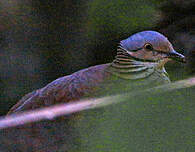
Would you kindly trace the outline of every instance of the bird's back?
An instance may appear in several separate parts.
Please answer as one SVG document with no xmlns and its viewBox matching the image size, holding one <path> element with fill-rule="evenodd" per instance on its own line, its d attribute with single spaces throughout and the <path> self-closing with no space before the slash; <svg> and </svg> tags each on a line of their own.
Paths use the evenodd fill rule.
<svg viewBox="0 0 195 152">
<path fill-rule="evenodd" d="M 154 70 L 154 72 L 148 76 L 144 78 L 135 80 L 124 79 L 115 75 L 110 71 L 111 65 L 109 62 L 108 64 L 104 64 L 95 66 L 76 72 L 71 75 L 65 76 L 57 79 L 40 89 L 34 91 L 26 95 L 15 105 L 11 108 L 8 114 L 22 111 L 26 110 L 30 110 L 34 109 L 48 106 L 60 103 L 66 103 L 72 101 L 79 100 L 84 98 L 91 97 L 106 96 L 116 94 L 127 92 L 137 91 L 153 87 L 158 85 L 167 83 L 170 81 L 163 71 Z"/>
<path fill-rule="evenodd" d="M 8 114 L 13 113 L 14 113 L 26 110 L 32 110 L 32 109 L 44 107 L 59 103 L 64 103 L 81 99 L 81 98 L 90 96 L 93 91 L 95 95 L 95 91 L 98 87 L 105 79 L 109 78 L 111 74 L 105 70 L 108 68 L 109 64 L 103 64 L 101 65 L 95 66 L 76 72 L 71 75 L 65 76 L 57 79 L 42 88 L 29 93 L 22 98 L 17 104 L 12 107 L 8 113 Z"/>
</svg>

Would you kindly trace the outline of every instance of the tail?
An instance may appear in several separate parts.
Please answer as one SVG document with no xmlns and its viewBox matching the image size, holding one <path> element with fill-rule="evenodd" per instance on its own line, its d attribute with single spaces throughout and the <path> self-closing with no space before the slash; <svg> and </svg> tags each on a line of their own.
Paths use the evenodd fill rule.
<svg viewBox="0 0 195 152">
<path fill-rule="evenodd" d="M 12 107 L 8 112 L 7 115 L 14 113 L 18 112 L 17 111 L 26 101 L 34 96 L 35 96 L 36 92 L 36 90 L 32 92 L 27 94 L 23 97 L 22 98 L 19 102 Z"/>
</svg>

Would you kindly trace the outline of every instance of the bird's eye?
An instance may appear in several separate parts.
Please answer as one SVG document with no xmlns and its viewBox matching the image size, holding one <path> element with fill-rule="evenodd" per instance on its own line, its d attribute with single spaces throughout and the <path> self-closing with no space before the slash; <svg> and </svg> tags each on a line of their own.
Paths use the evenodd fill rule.
<svg viewBox="0 0 195 152">
<path fill-rule="evenodd" d="M 151 44 L 147 43 L 143 46 L 148 50 L 153 50 L 153 48 Z"/>
</svg>

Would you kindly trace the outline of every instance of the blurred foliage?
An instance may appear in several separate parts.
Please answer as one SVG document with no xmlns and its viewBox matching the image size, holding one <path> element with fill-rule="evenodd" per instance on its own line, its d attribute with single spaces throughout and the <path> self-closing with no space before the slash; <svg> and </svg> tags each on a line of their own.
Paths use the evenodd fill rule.
<svg viewBox="0 0 195 152">
<path fill-rule="evenodd" d="M 119 1 L 115 0 L 111 1 L 98 0 L 89 2 L 88 7 L 89 7 L 88 16 L 89 18 L 87 23 L 88 25 L 86 28 L 88 29 L 88 33 L 91 37 L 92 41 L 100 36 L 99 41 L 97 42 L 101 43 L 102 39 L 100 38 L 105 37 L 112 40 L 113 38 L 113 34 L 119 36 L 119 38 L 122 37 L 118 35 L 124 35 L 129 36 L 129 33 L 132 32 L 145 29 L 149 27 L 152 28 L 159 20 L 160 11 L 156 8 L 161 4 L 159 3 L 160 2 L 143 0 L 139 1 L 127 1 L 123 0 Z"/>
<path fill-rule="evenodd" d="M 194 152 L 194 145 L 193 126 L 195 125 L 194 116 L 195 115 L 193 102 L 195 97 L 194 93 L 195 87 L 192 88 L 176 90 L 162 94 L 156 93 L 156 95 L 152 94 L 143 94 L 135 98 L 129 98 L 125 103 L 121 104 L 113 105 L 100 110 L 92 111 L 85 112 L 82 120 L 76 122 L 76 128 L 80 130 L 80 134 L 81 150 L 82 152 L 87 151 L 95 151 L 117 152 L 117 151 L 124 152 L 128 151 L 131 152 L 135 152 L 139 151 L 146 152 L 152 151 L 159 152 L 167 151 L 165 152 L 179 152 L 177 151 L 186 152 Z"/>
</svg>

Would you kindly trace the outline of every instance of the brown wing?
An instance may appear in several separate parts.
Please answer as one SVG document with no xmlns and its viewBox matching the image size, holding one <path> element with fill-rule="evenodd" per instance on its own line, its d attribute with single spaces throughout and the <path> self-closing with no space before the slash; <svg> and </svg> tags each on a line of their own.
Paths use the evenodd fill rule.
<svg viewBox="0 0 195 152">
<path fill-rule="evenodd" d="M 107 77 L 108 77 L 109 73 L 107 73 L 105 69 L 107 68 L 109 64 L 103 64 L 105 65 L 100 65 L 88 68 L 77 72 L 73 74 L 68 76 L 62 77 L 50 83 L 46 86 L 45 87 L 32 92 L 24 96 L 17 104 L 12 107 L 8 113 L 8 114 L 12 113 L 21 112 L 19 111 L 29 110 L 33 109 L 47 106 L 59 103 L 62 103 L 81 99 L 83 97 L 89 95 L 93 95 L 92 93 L 101 82 Z"/>
</svg>

